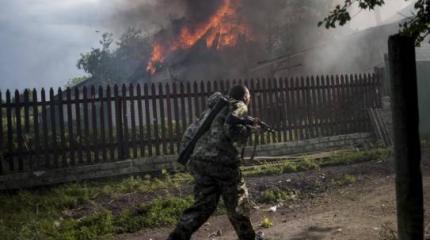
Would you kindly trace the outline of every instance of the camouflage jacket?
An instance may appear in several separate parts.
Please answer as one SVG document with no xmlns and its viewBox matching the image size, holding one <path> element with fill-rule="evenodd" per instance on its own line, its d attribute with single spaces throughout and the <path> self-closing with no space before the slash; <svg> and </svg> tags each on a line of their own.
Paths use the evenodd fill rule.
<svg viewBox="0 0 430 240">
<path fill-rule="evenodd" d="M 196 161 L 217 164 L 217 165 L 236 166 L 240 165 L 240 160 L 239 155 L 240 149 L 246 142 L 251 133 L 251 128 L 241 124 L 228 124 L 226 121 L 230 115 L 241 118 L 247 115 L 248 109 L 245 103 L 241 101 L 233 101 L 228 106 L 221 110 L 219 114 L 215 118 L 210 128 L 198 141 L 191 157 L 191 161 Z M 214 106 L 222 95 L 217 92 L 210 96 L 208 100 L 208 109 L 204 111 L 199 119 L 189 126 L 184 135 L 182 143 L 182 148 L 186 145 L 200 126 L 200 122 L 207 116 L 211 109 L 210 108 Z"/>
</svg>

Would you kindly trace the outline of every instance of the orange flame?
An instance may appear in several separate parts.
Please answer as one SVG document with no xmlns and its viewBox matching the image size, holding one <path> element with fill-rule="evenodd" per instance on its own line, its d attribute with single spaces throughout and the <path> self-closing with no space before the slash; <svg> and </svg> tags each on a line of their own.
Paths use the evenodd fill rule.
<svg viewBox="0 0 430 240">
<path fill-rule="evenodd" d="M 246 24 L 242 23 L 238 23 L 236 15 L 238 4 L 240 0 L 223 0 L 223 2 L 210 18 L 205 22 L 199 24 L 193 28 L 186 26 L 182 27 L 177 37 L 164 45 L 159 42 L 155 42 L 152 47 L 151 57 L 146 68 L 149 73 L 154 74 L 156 71 L 157 64 L 163 63 L 167 54 L 182 49 L 188 49 L 195 45 L 200 39 L 204 38 L 207 47 L 210 48 L 222 49 L 226 47 L 231 47 L 236 45 L 240 37 L 242 36 L 246 39 L 252 39 Z"/>
</svg>

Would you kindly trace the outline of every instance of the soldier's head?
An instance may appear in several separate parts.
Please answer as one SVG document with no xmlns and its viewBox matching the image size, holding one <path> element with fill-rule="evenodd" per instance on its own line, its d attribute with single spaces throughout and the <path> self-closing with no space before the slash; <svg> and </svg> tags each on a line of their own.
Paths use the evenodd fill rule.
<svg viewBox="0 0 430 240">
<path fill-rule="evenodd" d="M 246 105 L 249 105 L 251 98 L 250 93 L 247 87 L 243 85 L 237 85 L 233 87 L 232 87 L 229 92 L 229 96 L 234 99 L 239 101 L 243 101 Z"/>
</svg>

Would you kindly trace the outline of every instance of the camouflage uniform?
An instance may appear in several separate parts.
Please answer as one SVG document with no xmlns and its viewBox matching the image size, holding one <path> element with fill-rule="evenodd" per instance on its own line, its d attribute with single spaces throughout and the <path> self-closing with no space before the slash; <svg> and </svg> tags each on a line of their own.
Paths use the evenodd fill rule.
<svg viewBox="0 0 430 240">
<path fill-rule="evenodd" d="M 181 216 L 175 229 L 168 239 L 177 240 L 187 240 L 191 238 L 192 233 L 198 230 L 200 226 L 206 222 L 210 216 L 216 209 L 220 198 L 222 197 L 226 208 L 228 217 L 238 235 L 240 240 L 255 240 L 255 234 L 249 218 L 249 206 L 248 191 L 240 171 L 239 147 L 244 144 L 251 133 L 251 129 L 246 126 L 238 124 L 235 125 L 227 124 L 226 121 L 230 114 L 237 117 L 244 117 L 247 113 L 247 106 L 241 101 L 236 101 L 226 107 L 217 115 L 212 124 L 210 129 L 201 137 L 197 143 L 192 156 L 187 166 L 195 181 L 194 194 L 195 202 L 193 206 L 184 211 L 183 215 Z M 191 125 L 184 135 L 184 142 L 187 142 L 193 133 L 195 128 L 199 126 L 198 121 Z M 219 93 L 212 95 L 209 99 L 209 106 L 213 106 L 216 102 Z M 203 119 L 208 112 L 207 111 L 202 114 Z"/>
</svg>

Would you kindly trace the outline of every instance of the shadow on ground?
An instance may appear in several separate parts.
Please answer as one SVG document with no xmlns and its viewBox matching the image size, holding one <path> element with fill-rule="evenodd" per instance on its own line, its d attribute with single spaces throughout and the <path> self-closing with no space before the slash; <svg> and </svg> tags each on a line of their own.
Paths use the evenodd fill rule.
<svg viewBox="0 0 430 240">
<path fill-rule="evenodd" d="M 324 227 L 314 226 L 310 226 L 302 232 L 297 234 L 290 239 L 291 240 L 320 240 L 328 236 L 336 233 L 340 227 Z"/>
</svg>

